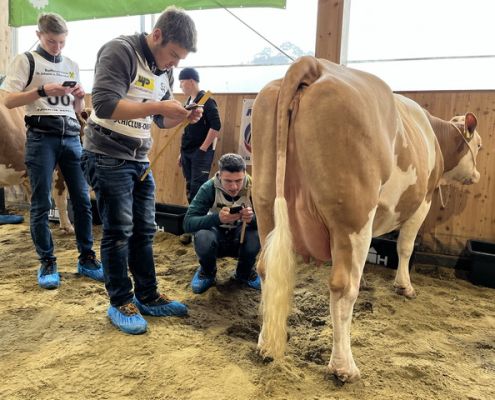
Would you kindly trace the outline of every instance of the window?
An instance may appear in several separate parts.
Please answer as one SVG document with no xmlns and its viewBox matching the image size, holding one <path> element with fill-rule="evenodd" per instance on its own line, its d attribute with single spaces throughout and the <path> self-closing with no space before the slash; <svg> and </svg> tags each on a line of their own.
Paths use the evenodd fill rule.
<svg viewBox="0 0 495 400">
<path fill-rule="evenodd" d="M 213 93 L 227 92 L 256 93 L 269 81 L 283 77 L 291 61 L 285 56 L 245 25 L 246 24 L 295 59 L 304 54 L 315 55 L 317 0 L 287 0 L 286 10 L 267 8 L 243 8 L 188 11 L 195 22 L 198 32 L 198 53 L 192 53 L 180 64 L 175 73 L 176 79 L 181 68 L 188 66 L 195 67 L 201 75 L 201 88 L 210 89 Z M 158 15 L 153 15 L 68 22 L 69 33 L 63 54 L 75 60 L 80 65 L 82 82 L 86 91 L 91 91 L 96 55 L 101 46 L 109 40 L 120 35 L 144 31 L 150 32 Z M 36 46 L 35 26 L 18 28 L 18 51 L 23 52 Z M 173 90 L 180 91 L 178 83 Z M 242 22 L 228 12 L 229 11 L 243 21 Z"/>
<path fill-rule="evenodd" d="M 459 90 L 494 89 L 495 52 L 492 41 L 495 36 L 495 25 L 493 19 L 495 4 L 492 0 L 423 0 L 406 1 L 388 0 L 351 0 L 347 66 L 372 73 L 383 79 L 395 91 L 418 90 Z"/>
</svg>

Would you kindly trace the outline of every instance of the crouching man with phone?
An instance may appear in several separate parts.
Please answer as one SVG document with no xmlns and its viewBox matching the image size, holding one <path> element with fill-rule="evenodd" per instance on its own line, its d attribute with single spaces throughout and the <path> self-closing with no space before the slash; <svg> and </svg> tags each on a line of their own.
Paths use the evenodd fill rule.
<svg viewBox="0 0 495 400">
<path fill-rule="evenodd" d="M 234 276 L 241 282 L 256 290 L 261 290 L 261 280 L 255 269 L 256 258 L 261 248 L 259 238 L 255 214 L 251 206 L 251 199 L 248 195 L 248 189 L 251 185 L 251 178 L 246 172 L 246 165 L 243 158 L 236 154 L 224 154 L 219 161 L 219 170 L 212 179 L 203 184 L 192 201 L 185 216 L 183 226 L 186 232 L 194 234 L 194 247 L 198 257 L 200 265 L 193 278 L 191 284 L 193 292 L 202 293 L 208 289 L 214 284 L 217 271 L 216 259 L 227 256 L 239 258 Z M 241 244 L 243 225 L 245 225 L 243 239 Z"/>
</svg>

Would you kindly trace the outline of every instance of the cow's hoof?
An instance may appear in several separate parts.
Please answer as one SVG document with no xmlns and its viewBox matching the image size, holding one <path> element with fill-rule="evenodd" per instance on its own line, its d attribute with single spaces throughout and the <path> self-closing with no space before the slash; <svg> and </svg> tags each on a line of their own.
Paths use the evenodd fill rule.
<svg viewBox="0 0 495 400">
<path fill-rule="evenodd" d="M 256 351 L 257 354 L 263 364 L 268 364 L 274 361 L 274 358 L 266 354 L 265 350 L 258 345 Z"/>
<path fill-rule="evenodd" d="M 414 299 L 416 296 L 416 294 L 414 289 L 412 286 L 406 287 L 402 287 L 394 285 L 395 289 L 395 293 L 396 293 L 410 299 Z"/>
<path fill-rule="evenodd" d="M 347 372 L 343 371 L 344 370 L 339 370 L 329 365 L 329 369 L 332 374 L 341 382 L 346 383 L 351 383 L 356 381 L 360 379 L 360 372 L 358 368 L 354 367 L 351 371 Z"/>
<path fill-rule="evenodd" d="M 359 290 L 364 291 L 362 290 L 366 290 L 368 289 L 367 286 L 366 282 L 364 278 L 365 277 L 361 277 L 359 288 Z"/>
<path fill-rule="evenodd" d="M 273 362 L 274 360 L 275 359 L 269 356 L 264 356 L 260 354 L 262 363 L 265 364 L 269 364 Z"/>
<path fill-rule="evenodd" d="M 73 227 L 69 228 L 60 228 L 60 230 L 64 231 L 69 235 L 74 235 L 75 233 L 75 231 Z"/>
</svg>

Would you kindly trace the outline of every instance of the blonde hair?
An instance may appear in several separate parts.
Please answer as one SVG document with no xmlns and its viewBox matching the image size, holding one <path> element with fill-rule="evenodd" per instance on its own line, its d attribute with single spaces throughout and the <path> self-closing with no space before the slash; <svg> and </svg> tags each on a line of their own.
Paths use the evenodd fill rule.
<svg viewBox="0 0 495 400">
<path fill-rule="evenodd" d="M 38 29 L 40 33 L 45 34 L 51 33 L 58 34 L 68 34 L 68 29 L 65 21 L 60 15 L 53 13 L 41 13 L 38 18 Z"/>
</svg>

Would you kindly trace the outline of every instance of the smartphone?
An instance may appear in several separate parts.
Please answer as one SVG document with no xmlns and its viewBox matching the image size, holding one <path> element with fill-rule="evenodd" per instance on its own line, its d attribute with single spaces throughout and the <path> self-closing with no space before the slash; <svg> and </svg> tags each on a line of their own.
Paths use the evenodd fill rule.
<svg viewBox="0 0 495 400">
<path fill-rule="evenodd" d="M 68 87 L 74 88 L 77 83 L 76 81 L 67 81 L 63 82 L 62 86 L 70 86 Z"/>
<path fill-rule="evenodd" d="M 230 208 L 230 214 L 236 214 L 240 212 L 244 207 L 244 204 L 243 204 L 239 206 L 237 206 Z"/>
<path fill-rule="evenodd" d="M 205 106 L 201 105 L 194 104 L 192 105 L 185 106 L 186 110 L 192 110 L 197 108 L 201 108 Z"/>
</svg>

